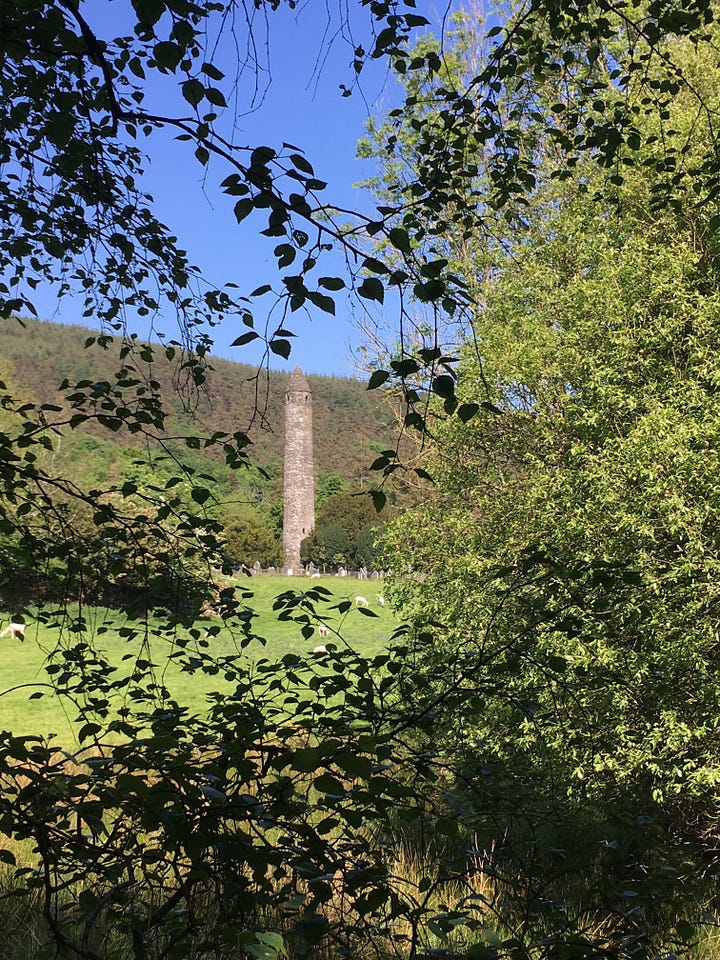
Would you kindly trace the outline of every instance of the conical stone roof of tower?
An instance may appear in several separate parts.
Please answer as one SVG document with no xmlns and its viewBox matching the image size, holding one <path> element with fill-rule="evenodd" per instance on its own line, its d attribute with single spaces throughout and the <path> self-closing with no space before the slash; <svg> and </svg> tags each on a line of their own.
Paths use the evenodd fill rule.
<svg viewBox="0 0 720 960">
<path fill-rule="evenodd" d="M 309 384 L 299 365 L 298 365 L 290 376 L 287 389 L 287 392 L 311 392 Z"/>
</svg>

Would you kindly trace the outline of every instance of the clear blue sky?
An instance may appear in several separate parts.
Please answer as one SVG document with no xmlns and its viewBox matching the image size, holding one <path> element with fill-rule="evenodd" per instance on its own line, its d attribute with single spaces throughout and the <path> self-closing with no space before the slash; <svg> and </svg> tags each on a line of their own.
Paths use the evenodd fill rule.
<svg viewBox="0 0 720 960">
<path fill-rule="evenodd" d="M 338 85 L 352 83 L 351 48 L 341 38 L 329 46 L 324 38 L 329 16 L 336 21 L 339 4 L 308 0 L 294 12 L 284 7 L 267 14 L 269 29 L 268 54 L 272 77 L 262 104 L 239 119 L 233 139 L 239 144 L 279 146 L 284 140 L 302 148 L 314 166 L 317 177 L 328 182 L 327 199 L 346 207 L 367 209 L 370 200 L 352 186 L 372 172 L 371 165 L 354 157 L 368 112 L 386 110 L 391 97 L 393 80 L 387 81 L 385 62 L 374 62 L 362 78 L 362 92 L 343 99 Z M 190 254 L 190 258 L 214 284 L 235 283 L 247 294 L 260 284 L 278 280 L 272 250 L 277 242 L 258 236 L 261 220 L 251 217 L 239 227 L 232 216 L 232 200 L 221 193 L 217 185 L 230 172 L 214 159 L 206 172 L 193 157 L 192 145 L 176 143 L 170 135 L 155 133 L 146 143 L 151 157 L 146 186 L 156 199 L 156 210 Z M 346 374 L 353 372 L 347 358 L 360 336 L 340 295 L 335 319 L 311 306 L 309 315 L 299 310 L 287 325 L 298 334 L 289 362 L 273 356 L 272 367 L 279 369 L 293 368 L 298 362 L 306 372 Z M 109 3 L 84 3 L 83 12 L 101 37 L 124 31 L 120 25 L 126 0 Z M 66 323 L 82 322 L 80 309 L 70 300 L 57 306 L 49 290 L 36 300 L 40 316 Z M 216 353 L 233 359 L 257 362 L 257 353 L 248 348 L 230 348 L 230 343 L 247 328 L 228 326 L 215 329 Z M 160 113 L 169 110 L 162 84 L 153 85 L 146 109 Z M 431 9 L 432 0 L 419 0 L 417 9 L 435 23 L 446 10 Z M 350 1 L 349 8 L 358 18 L 359 30 L 366 26 L 368 14 Z M 264 300 L 258 300 L 254 309 L 258 328 L 264 323 Z M 172 318 L 164 318 L 155 325 L 169 336 L 173 336 Z M 318 77 L 317 58 L 326 57 Z M 233 74 L 232 65 L 224 59 L 221 65 Z M 335 263 L 335 273 L 343 269 L 339 257 Z M 334 273 L 330 266 L 320 274 Z"/>
</svg>

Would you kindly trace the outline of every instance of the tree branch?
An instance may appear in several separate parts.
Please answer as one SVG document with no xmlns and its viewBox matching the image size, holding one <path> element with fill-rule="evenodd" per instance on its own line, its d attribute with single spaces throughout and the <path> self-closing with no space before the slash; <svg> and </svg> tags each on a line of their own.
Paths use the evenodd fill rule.
<svg viewBox="0 0 720 960">
<path fill-rule="evenodd" d="M 112 119 L 112 133 L 117 136 L 121 112 L 114 89 L 112 72 L 105 55 L 103 47 L 86 21 L 80 13 L 78 8 L 69 0 L 57 0 L 61 7 L 69 13 L 79 27 L 87 48 L 90 59 L 101 69 L 103 75 L 105 88 L 108 96 L 110 112 Z"/>
</svg>

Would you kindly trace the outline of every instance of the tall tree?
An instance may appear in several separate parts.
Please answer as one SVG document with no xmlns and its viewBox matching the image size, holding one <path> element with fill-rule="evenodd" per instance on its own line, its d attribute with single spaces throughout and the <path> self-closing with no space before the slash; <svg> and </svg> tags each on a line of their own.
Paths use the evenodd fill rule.
<svg viewBox="0 0 720 960">
<path fill-rule="evenodd" d="M 636 162 L 619 178 L 586 156 L 569 167 L 544 119 L 559 95 L 554 81 L 538 92 L 524 131 L 538 182 L 484 244 L 449 231 L 442 237 L 445 255 L 479 294 L 456 378 L 458 415 L 435 429 L 426 464 L 437 485 L 425 505 L 394 522 L 386 539 L 396 576 L 393 593 L 406 617 L 434 625 L 419 650 L 437 679 L 427 697 L 432 706 L 450 689 L 438 714 L 448 763 L 461 758 L 460 788 L 468 798 L 486 844 L 494 839 L 500 863 L 512 863 L 527 883 L 521 897 L 557 899 L 563 913 L 561 941 L 582 943 L 586 919 L 568 889 L 567 871 L 584 873 L 574 891 L 585 904 L 608 905 L 629 887 L 649 919 L 647 926 L 632 910 L 608 922 L 608 936 L 626 937 L 636 945 L 671 916 L 673 891 L 659 881 L 664 872 L 677 870 L 687 848 L 703 867 L 712 856 L 706 827 L 716 819 L 718 766 L 714 743 L 720 682 L 715 656 L 720 477 L 709 451 L 717 444 L 718 265 L 714 203 L 698 204 L 695 184 L 682 176 L 673 186 L 673 202 L 658 206 L 657 140 L 689 166 L 703 162 L 720 85 L 717 68 L 701 49 L 670 41 L 664 49 L 692 88 L 656 115 L 639 118 Z M 557 115 L 578 110 L 574 77 L 565 76 Z M 596 94 L 609 107 L 626 96 L 609 72 Z M 424 133 L 414 137 L 411 117 L 404 151 L 411 164 L 424 155 Z M 445 383 L 436 384 L 429 415 L 448 413 Z M 478 170 L 459 206 L 468 205 L 483 188 L 487 171 Z M 698 98 L 704 103 L 705 121 L 695 113 Z M 518 92 L 511 82 L 507 102 Z"/>
</svg>

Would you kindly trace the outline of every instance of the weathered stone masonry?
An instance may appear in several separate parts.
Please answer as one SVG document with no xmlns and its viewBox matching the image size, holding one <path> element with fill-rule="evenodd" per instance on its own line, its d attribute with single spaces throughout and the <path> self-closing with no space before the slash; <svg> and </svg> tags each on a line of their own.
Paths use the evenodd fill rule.
<svg viewBox="0 0 720 960">
<path fill-rule="evenodd" d="M 315 492 L 312 415 L 312 395 L 307 380 L 298 366 L 291 375 L 285 397 L 284 501 L 283 544 L 285 570 L 296 574 L 301 572 L 300 546 L 303 539 L 311 534 L 314 528 L 314 510 Z"/>
</svg>

